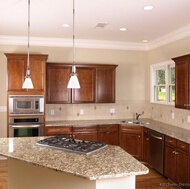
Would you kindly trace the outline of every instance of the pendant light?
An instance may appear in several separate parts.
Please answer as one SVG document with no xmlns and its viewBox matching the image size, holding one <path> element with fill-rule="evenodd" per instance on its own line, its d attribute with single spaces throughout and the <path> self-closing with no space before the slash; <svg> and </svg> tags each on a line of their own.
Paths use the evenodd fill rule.
<svg viewBox="0 0 190 189">
<path fill-rule="evenodd" d="M 67 88 L 80 88 L 80 86 L 76 72 L 75 59 L 75 4 L 74 0 L 73 1 L 73 60 L 72 73 L 70 74 L 70 78 Z"/>
<path fill-rule="evenodd" d="M 22 87 L 24 89 L 32 89 L 34 88 L 33 85 L 30 74 L 30 56 L 29 58 L 30 54 L 30 0 L 28 0 L 28 46 L 27 61 L 27 66 L 25 80 Z"/>
</svg>

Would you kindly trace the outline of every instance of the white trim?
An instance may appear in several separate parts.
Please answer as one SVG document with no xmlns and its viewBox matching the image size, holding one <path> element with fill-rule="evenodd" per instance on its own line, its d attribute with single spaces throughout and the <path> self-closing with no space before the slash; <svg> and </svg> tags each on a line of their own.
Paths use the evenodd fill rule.
<svg viewBox="0 0 190 189">
<path fill-rule="evenodd" d="M 141 42 L 138 43 L 115 41 L 91 40 L 85 39 L 76 40 L 76 47 L 83 48 L 87 48 L 108 49 L 112 49 L 129 50 L 133 50 L 148 51 L 159 47 L 176 41 L 190 36 L 190 25 L 187 25 L 167 34 L 156 39 L 151 42 L 145 44 Z M 60 47 L 72 47 L 72 39 L 54 38 L 49 38 L 31 37 L 31 45 L 36 46 L 41 46 Z M 26 37 L 22 36 L 0 36 L 0 44 L 3 45 L 3 44 L 8 45 L 26 45 L 26 41 L 27 41 Z"/>
<path fill-rule="evenodd" d="M 174 105 L 174 103 L 173 102 L 169 102 L 169 89 L 170 83 L 168 82 L 169 80 L 169 72 L 168 68 L 175 67 L 175 64 L 173 60 L 168 60 L 170 61 L 167 61 L 155 64 L 150 65 L 150 103 L 162 104 L 169 105 Z M 161 102 L 155 101 L 155 93 L 154 89 L 155 83 L 155 71 L 158 70 L 159 70 L 162 69 L 166 70 L 165 77 L 166 75 L 166 85 L 165 83 L 166 91 L 166 102 Z"/>
</svg>

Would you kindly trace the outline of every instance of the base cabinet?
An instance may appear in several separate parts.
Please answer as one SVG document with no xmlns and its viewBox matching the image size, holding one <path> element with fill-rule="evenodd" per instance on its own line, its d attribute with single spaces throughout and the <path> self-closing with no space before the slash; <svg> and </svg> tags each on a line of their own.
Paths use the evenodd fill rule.
<svg viewBox="0 0 190 189">
<path fill-rule="evenodd" d="M 168 136 L 166 136 L 165 145 L 165 176 L 180 186 L 182 188 L 186 188 L 184 189 L 190 188 L 190 145 L 184 142 L 173 138 Z"/>
<path fill-rule="evenodd" d="M 119 136 L 118 124 L 113 124 L 109 125 L 99 125 L 98 128 L 98 141 L 108 143 L 106 144 L 115 145 L 119 145 L 119 138 L 118 134 Z"/>
<path fill-rule="evenodd" d="M 150 165 L 150 161 L 149 157 L 150 159 L 150 153 L 149 155 L 150 151 L 150 130 L 147 128 L 143 128 L 143 161 L 149 163 Z"/>
<path fill-rule="evenodd" d="M 120 125 L 119 134 L 120 134 L 119 139 L 119 143 L 120 147 L 127 151 L 130 154 L 136 158 L 136 159 L 141 160 L 142 160 L 143 155 L 142 151 L 143 147 L 142 127 L 141 126 L 131 125 Z"/>
</svg>

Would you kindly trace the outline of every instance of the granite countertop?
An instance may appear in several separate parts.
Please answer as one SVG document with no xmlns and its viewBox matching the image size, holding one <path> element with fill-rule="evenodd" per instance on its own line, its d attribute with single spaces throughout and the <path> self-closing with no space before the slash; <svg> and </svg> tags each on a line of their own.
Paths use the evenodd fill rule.
<svg viewBox="0 0 190 189">
<path fill-rule="evenodd" d="M 84 178 L 89 180 L 93 180 L 120 177 L 136 175 L 147 174 L 149 170 L 147 167 L 134 158 L 129 154 L 119 147 L 110 145 L 100 150 L 89 155 L 82 155 L 70 152 L 43 147 L 37 146 L 36 143 L 39 140 L 44 139 L 44 137 L 24 137 L 20 138 L 14 137 L 16 138 L 0 138 L 0 155 L 33 164 L 34 165 L 45 167 L 53 170 L 70 174 Z"/>
<path fill-rule="evenodd" d="M 143 118 L 139 120 L 142 121 L 142 124 L 138 124 L 139 126 L 143 126 L 154 130 L 166 135 L 170 136 L 188 143 L 190 144 L 190 130 L 189 130 L 172 125 L 161 122 L 160 122 L 150 119 Z M 134 121 L 131 119 L 112 119 L 110 120 L 83 120 L 65 121 L 48 121 L 46 122 L 46 126 L 72 126 L 76 125 L 80 126 L 91 125 L 112 124 L 117 124 L 130 125 L 126 122 L 129 121 Z M 121 122 L 124 120 L 126 123 Z M 146 124 L 147 121 L 150 124 Z M 133 125 L 135 124 L 130 124 Z"/>
</svg>

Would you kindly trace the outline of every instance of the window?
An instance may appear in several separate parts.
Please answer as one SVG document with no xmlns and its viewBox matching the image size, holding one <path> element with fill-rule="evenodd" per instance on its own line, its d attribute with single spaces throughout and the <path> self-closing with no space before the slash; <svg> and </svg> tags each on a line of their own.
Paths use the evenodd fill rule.
<svg viewBox="0 0 190 189">
<path fill-rule="evenodd" d="M 170 61 L 169 61 L 157 64 L 151 65 L 151 89 L 151 102 L 167 104 L 174 104 L 175 98 L 175 64 L 172 60 Z"/>
</svg>

